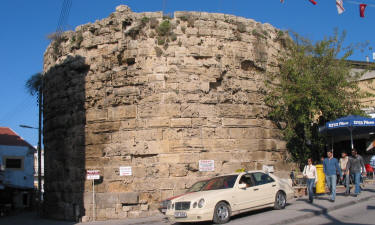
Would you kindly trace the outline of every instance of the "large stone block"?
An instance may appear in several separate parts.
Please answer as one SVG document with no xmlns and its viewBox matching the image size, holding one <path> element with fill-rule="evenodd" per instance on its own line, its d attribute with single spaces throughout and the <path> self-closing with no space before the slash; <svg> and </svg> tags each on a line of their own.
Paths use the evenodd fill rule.
<svg viewBox="0 0 375 225">
<path fill-rule="evenodd" d="M 95 196 L 96 207 L 99 208 L 103 209 L 106 208 L 114 208 L 118 201 L 118 194 L 116 193 L 96 193 Z"/>
<path fill-rule="evenodd" d="M 118 120 L 122 120 L 136 117 L 137 107 L 134 105 L 129 105 L 125 106 L 120 106 L 109 108 L 108 116 L 110 120 L 114 120 L 114 121 Z"/>
<path fill-rule="evenodd" d="M 170 126 L 174 128 L 176 128 L 191 127 L 192 125 L 191 118 L 177 118 L 175 119 L 171 119 L 170 122 Z"/>
<path fill-rule="evenodd" d="M 139 194 L 136 192 L 129 192 L 125 193 L 118 193 L 118 203 L 123 204 L 137 204 L 139 201 Z"/>
</svg>

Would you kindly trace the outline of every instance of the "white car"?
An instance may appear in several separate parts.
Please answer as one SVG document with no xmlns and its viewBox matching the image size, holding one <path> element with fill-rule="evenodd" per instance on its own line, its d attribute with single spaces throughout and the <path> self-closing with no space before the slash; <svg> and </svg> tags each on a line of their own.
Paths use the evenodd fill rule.
<svg viewBox="0 0 375 225">
<path fill-rule="evenodd" d="M 169 220 L 173 222 L 187 222 L 212 221 L 217 224 L 225 223 L 229 221 L 230 217 L 236 214 L 262 208 L 273 207 L 276 209 L 284 209 L 287 199 L 292 199 L 294 196 L 294 191 L 287 181 L 281 179 L 272 174 L 269 174 L 262 171 L 249 171 L 247 172 L 238 173 L 215 177 L 209 180 L 200 191 L 186 194 L 172 200 L 168 204 L 166 214 Z"/>
</svg>

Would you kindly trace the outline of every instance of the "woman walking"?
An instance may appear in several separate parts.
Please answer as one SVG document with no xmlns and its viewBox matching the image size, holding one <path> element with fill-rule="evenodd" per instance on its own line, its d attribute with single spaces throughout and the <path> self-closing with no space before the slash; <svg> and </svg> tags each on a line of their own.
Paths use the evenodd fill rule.
<svg viewBox="0 0 375 225">
<path fill-rule="evenodd" d="M 316 166 L 312 165 L 312 160 L 310 157 L 307 162 L 308 164 L 304 167 L 303 174 L 304 177 L 307 178 L 307 187 L 309 199 L 309 202 L 312 203 L 313 201 L 313 188 L 314 184 L 316 184 L 318 179 L 317 174 Z"/>
</svg>

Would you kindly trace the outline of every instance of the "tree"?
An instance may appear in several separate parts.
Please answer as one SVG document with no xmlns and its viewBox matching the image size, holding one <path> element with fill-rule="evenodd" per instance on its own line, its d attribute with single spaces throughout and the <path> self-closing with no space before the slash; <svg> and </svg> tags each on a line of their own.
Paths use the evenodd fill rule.
<svg viewBox="0 0 375 225">
<path fill-rule="evenodd" d="M 42 75 L 41 73 L 37 73 L 33 75 L 26 81 L 26 82 L 25 86 L 27 90 L 30 94 L 30 95 L 35 96 L 33 95 L 38 95 L 40 90 L 42 89 Z"/>
<path fill-rule="evenodd" d="M 26 81 L 25 87 L 32 96 L 37 95 L 38 109 L 39 118 L 38 119 L 38 198 L 39 204 L 38 208 L 40 211 L 41 198 L 42 194 L 41 193 L 42 186 L 41 177 L 41 167 L 42 169 L 41 162 L 41 153 L 42 149 L 41 146 L 42 126 L 43 96 L 43 77 L 42 73 L 37 73 L 33 75 Z"/>
<path fill-rule="evenodd" d="M 293 33 L 294 42 L 288 42 L 287 49 L 281 60 L 280 74 L 268 74 L 266 81 L 267 93 L 265 101 L 271 108 L 269 116 L 283 131 L 284 137 L 287 142 L 287 147 L 295 162 L 304 163 L 308 156 L 317 159 L 323 155 L 325 141 L 323 136 L 318 133 L 318 126 L 324 125 L 326 122 L 348 114 L 361 114 L 359 100 L 364 94 L 360 92 L 356 81 L 361 74 L 357 73 L 355 74 L 351 73 L 351 65 L 347 60 L 353 53 L 353 47 L 344 47 L 343 42 L 345 38 L 345 31 L 340 36 L 336 30 L 333 36 L 327 37 L 323 40 L 314 43 Z"/>
</svg>

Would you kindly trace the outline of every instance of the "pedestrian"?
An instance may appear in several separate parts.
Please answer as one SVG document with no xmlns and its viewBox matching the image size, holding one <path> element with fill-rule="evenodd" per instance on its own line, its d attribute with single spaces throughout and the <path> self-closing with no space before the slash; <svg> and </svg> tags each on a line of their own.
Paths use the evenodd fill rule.
<svg viewBox="0 0 375 225">
<path fill-rule="evenodd" d="M 309 202 L 312 203 L 313 201 L 313 185 L 317 183 L 318 179 L 316 167 L 313 165 L 312 164 L 312 160 L 310 157 L 307 162 L 307 164 L 304 168 L 303 172 L 303 176 L 307 179 L 307 187 L 309 199 Z"/>
<path fill-rule="evenodd" d="M 350 157 L 347 166 L 347 172 L 351 172 L 350 173 L 353 177 L 354 178 L 355 188 L 354 196 L 356 197 L 360 194 L 361 190 L 360 188 L 361 172 L 362 170 L 362 174 L 365 175 L 366 173 L 366 171 L 363 158 L 358 154 L 356 149 L 353 148 L 352 151 L 352 157 Z"/>
<path fill-rule="evenodd" d="M 347 173 L 346 167 L 347 169 L 347 165 L 349 158 L 346 152 L 342 152 L 341 155 L 343 157 L 341 157 L 339 162 L 344 181 L 344 186 L 346 187 L 345 196 L 348 196 L 350 193 L 350 179 L 349 170 Z"/>
<path fill-rule="evenodd" d="M 327 158 L 324 159 L 323 168 L 326 178 L 326 182 L 331 194 L 329 201 L 333 202 L 335 201 L 336 193 L 336 187 L 337 173 L 341 174 L 340 175 L 341 180 L 343 179 L 340 166 L 337 159 L 333 157 L 333 154 L 331 150 L 328 150 L 327 153 Z"/>
<path fill-rule="evenodd" d="M 375 155 L 373 155 L 370 160 L 370 165 L 374 170 L 375 168 Z"/>
<path fill-rule="evenodd" d="M 323 155 L 320 160 L 320 164 L 324 165 L 322 164 L 324 164 L 324 159 L 325 159 Z"/>
</svg>

